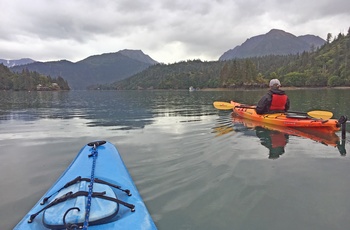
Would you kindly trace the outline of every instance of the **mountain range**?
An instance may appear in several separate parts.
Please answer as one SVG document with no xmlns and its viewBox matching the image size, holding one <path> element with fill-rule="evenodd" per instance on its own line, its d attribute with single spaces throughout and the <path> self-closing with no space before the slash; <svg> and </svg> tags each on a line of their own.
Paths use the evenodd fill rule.
<svg viewBox="0 0 350 230">
<path fill-rule="evenodd" d="M 3 64 L 8 67 L 13 67 L 18 65 L 22 65 L 29 64 L 34 62 L 36 61 L 29 58 L 21 58 L 23 59 L 15 60 L 10 60 L 0 59 L 0 64 Z"/>
<path fill-rule="evenodd" d="M 65 60 L 45 62 L 36 62 L 32 59 L 6 60 L 0 59 L 3 64 L 9 66 L 11 71 L 15 72 L 19 72 L 25 69 L 49 76 L 54 77 L 61 77 L 68 81 L 70 88 L 75 90 L 80 89 L 85 89 L 90 86 L 102 84 L 108 84 L 122 80 L 141 72 L 149 67 L 158 63 L 149 56 L 145 54 L 140 50 L 130 50 L 126 49 L 113 53 L 108 53 L 97 55 L 93 55 L 75 63 Z M 229 50 L 219 57 L 219 61 L 241 58 L 262 56 L 269 55 L 286 55 L 299 53 L 322 46 L 326 42 L 322 38 L 312 35 L 296 36 L 281 30 L 273 29 L 267 33 L 247 39 L 244 43 Z"/>
<path fill-rule="evenodd" d="M 142 71 L 150 66 L 158 63 L 140 50 L 129 50 L 125 49 L 114 53 L 107 53 L 99 55 L 94 55 L 75 63 L 65 60 L 45 62 L 34 62 L 29 64 L 11 67 L 11 71 L 19 72 L 25 69 L 53 77 L 61 77 L 68 81 L 70 88 L 75 90 L 84 89 L 93 85 L 110 83 L 124 79 L 137 73 Z"/>
<path fill-rule="evenodd" d="M 228 60 L 238 58 L 243 58 L 263 56 L 272 55 L 284 55 L 301 53 L 305 51 L 309 51 L 318 47 L 322 46 L 326 41 L 319 37 L 314 35 L 310 35 L 296 36 L 290 33 L 284 32 L 286 31 L 275 29 L 271 29 L 268 33 L 261 35 L 255 36 L 246 40 L 243 44 L 227 51 L 218 59 L 221 61 Z"/>
</svg>

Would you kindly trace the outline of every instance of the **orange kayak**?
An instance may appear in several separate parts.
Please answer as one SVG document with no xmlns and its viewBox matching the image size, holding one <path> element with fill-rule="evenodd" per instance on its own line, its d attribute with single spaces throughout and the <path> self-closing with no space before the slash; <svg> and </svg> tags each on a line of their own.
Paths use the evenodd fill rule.
<svg viewBox="0 0 350 230">
<path fill-rule="evenodd" d="M 292 116 L 287 113 L 283 113 L 265 114 L 260 115 L 256 113 L 255 108 L 232 101 L 231 100 L 231 104 L 233 108 L 233 112 L 239 116 L 248 119 L 269 124 L 280 126 L 298 128 L 296 127 L 303 128 L 320 128 L 329 132 L 339 131 L 341 126 L 338 121 L 339 120 L 333 119 L 321 119 L 304 116 Z"/>
</svg>

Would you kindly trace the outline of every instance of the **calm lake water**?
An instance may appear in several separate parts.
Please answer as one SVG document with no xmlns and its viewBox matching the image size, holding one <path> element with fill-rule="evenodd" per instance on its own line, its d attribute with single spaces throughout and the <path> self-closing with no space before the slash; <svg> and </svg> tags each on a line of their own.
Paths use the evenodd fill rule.
<svg viewBox="0 0 350 230">
<path fill-rule="evenodd" d="M 240 229 L 244 230 L 305 229 L 325 230 L 348 229 L 350 225 L 350 160 L 346 152 L 350 151 L 349 132 L 345 140 L 339 139 L 341 132 L 324 136 L 319 140 L 282 133 L 284 145 L 277 150 L 273 150 L 264 136 L 269 130 L 245 124 L 231 116 L 230 111 L 220 111 L 213 108 L 212 102 L 233 100 L 254 105 L 267 90 L 249 91 L 94 91 L 48 92 L 0 92 L 0 184 L 0 229 L 12 229 L 56 180 L 75 157 L 79 150 L 87 143 L 94 140 L 107 140 L 116 145 L 158 228 L 167 230 L 192 229 Z M 350 114 L 350 89 L 306 89 L 300 90 L 287 90 L 291 100 L 291 110 L 306 111 L 317 109 L 332 111 L 335 118 Z"/>
</svg>

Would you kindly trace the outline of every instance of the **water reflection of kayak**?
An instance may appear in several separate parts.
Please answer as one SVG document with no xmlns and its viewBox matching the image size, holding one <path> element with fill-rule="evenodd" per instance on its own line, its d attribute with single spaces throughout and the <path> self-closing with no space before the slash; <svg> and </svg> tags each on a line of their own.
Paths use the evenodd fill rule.
<svg viewBox="0 0 350 230">
<path fill-rule="evenodd" d="M 233 123 L 240 123 L 248 128 L 257 129 L 257 126 L 268 130 L 282 132 L 280 133 L 306 138 L 331 146 L 335 147 L 339 144 L 340 140 L 339 136 L 335 132 L 330 132 L 328 128 L 296 128 L 279 126 L 266 123 L 243 118 L 232 113 L 232 119 Z"/>
</svg>

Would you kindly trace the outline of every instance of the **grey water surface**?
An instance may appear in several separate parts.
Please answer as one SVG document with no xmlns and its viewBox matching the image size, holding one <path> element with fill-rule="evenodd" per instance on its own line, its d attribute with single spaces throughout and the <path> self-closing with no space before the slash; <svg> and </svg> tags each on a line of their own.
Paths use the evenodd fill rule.
<svg viewBox="0 0 350 230">
<path fill-rule="evenodd" d="M 285 230 L 306 229 L 325 230 L 350 228 L 350 160 L 347 154 L 350 150 L 349 133 L 342 141 L 340 131 L 319 140 L 306 137 L 282 133 L 286 137 L 284 145 L 278 153 L 271 151 L 262 135 L 267 129 L 251 127 L 234 120 L 230 111 L 221 111 L 214 108 L 212 102 L 234 100 L 247 104 L 255 104 L 266 91 L 267 90 L 205 91 L 81 91 L 59 92 L 0 92 L 0 229 L 12 229 L 57 179 L 84 145 L 93 140 L 106 140 L 115 144 L 121 155 L 158 228 L 166 230 L 195 229 L 234 229 Z M 299 111 L 322 110 L 332 111 L 335 118 L 350 114 L 349 101 L 350 89 L 298 89 L 286 90 L 291 100 L 291 109 Z"/>
</svg>

